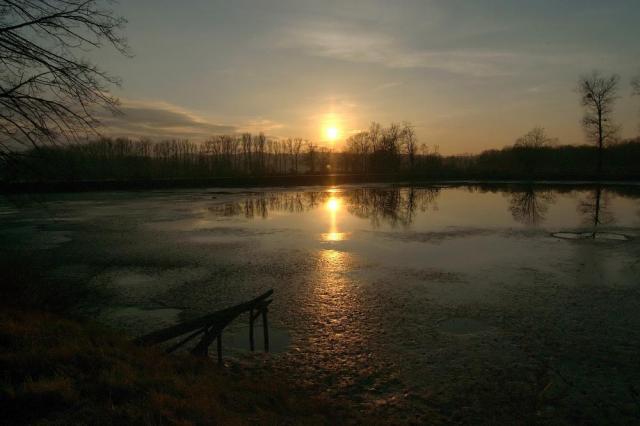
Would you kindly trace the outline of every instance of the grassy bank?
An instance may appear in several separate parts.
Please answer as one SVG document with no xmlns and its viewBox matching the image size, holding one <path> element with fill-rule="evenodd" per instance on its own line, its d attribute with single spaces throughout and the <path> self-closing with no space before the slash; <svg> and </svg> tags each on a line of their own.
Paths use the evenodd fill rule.
<svg viewBox="0 0 640 426">
<path fill-rule="evenodd" d="M 0 312 L 0 344 L 3 350 L 0 356 L 0 410 L 3 424 L 268 424 L 327 424 L 332 416 L 328 404 L 296 393 L 283 382 L 268 376 L 249 376 L 218 367 L 209 359 L 201 359 L 188 355 L 167 356 L 157 349 L 136 347 L 122 337 L 98 325 L 65 318 L 61 315 L 34 310 L 5 307 Z"/>
<path fill-rule="evenodd" d="M 45 279 L 45 270 L 53 265 L 36 267 L 42 261 L 35 256 L 21 258 L 0 252 L 0 414 L 0 425 L 39 424 L 115 424 L 119 425 L 138 424 L 321 424 L 334 423 L 338 415 L 334 405 L 295 390 L 294 378 L 276 377 L 257 368 L 245 371 L 237 367 L 220 367 L 211 359 L 204 359 L 185 354 L 167 355 L 157 348 L 144 348 L 133 345 L 128 337 L 76 314 L 78 304 L 90 297 L 99 297 L 77 282 Z"/>
</svg>

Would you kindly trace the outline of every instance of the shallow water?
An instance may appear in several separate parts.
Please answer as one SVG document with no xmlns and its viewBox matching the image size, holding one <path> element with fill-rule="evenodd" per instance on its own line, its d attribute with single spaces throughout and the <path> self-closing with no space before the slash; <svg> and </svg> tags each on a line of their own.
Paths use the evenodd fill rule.
<svg viewBox="0 0 640 426">
<path fill-rule="evenodd" d="M 247 355 L 246 318 L 237 319 L 224 342 L 226 354 L 250 367 L 257 364 L 296 378 L 301 385 L 334 398 L 346 398 L 358 406 L 403 421 L 430 419 L 465 422 L 478 417 L 508 422 L 518 413 L 573 421 L 583 419 L 632 419 L 640 413 L 632 389 L 640 389 L 639 372 L 633 357 L 639 347 L 640 191 L 633 187 L 439 186 L 424 187 L 356 186 L 253 190 L 193 190 L 53 195 L 6 200 L 0 204 L 0 249 L 52 262 L 51 275 L 88 284 L 103 296 L 82 306 L 97 319 L 137 335 L 251 298 L 267 289 L 276 290 L 269 316 L 273 329 L 272 357 L 255 359 Z"/>
</svg>

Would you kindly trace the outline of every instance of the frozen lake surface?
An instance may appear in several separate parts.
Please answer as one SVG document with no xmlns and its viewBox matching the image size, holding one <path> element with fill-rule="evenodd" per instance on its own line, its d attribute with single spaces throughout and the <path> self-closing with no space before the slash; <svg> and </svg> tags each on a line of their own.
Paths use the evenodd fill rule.
<svg viewBox="0 0 640 426">
<path fill-rule="evenodd" d="M 633 187 L 440 186 L 416 187 L 376 186 L 307 187 L 291 189 L 197 190 L 64 194 L 16 198 L 0 202 L 0 246 L 3 251 L 27 255 L 47 266 L 50 276 L 91 286 L 102 297 L 85 301 L 82 309 L 100 321 L 137 335 L 246 300 L 272 287 L 275 293 L 270 315 L 274 354 L 267 356 L 247 352 L 246 319 L 238 319 L 224 340 L 230 364 L 253 368 L 268 368 L 294 378 L 302 386 L 401 422 L 425 419 L 494 424 L 517 422 L 518 416 L 560 422 L 632 423 L 640 418 L 640 262 L 640 190 Z"/>
</svg>

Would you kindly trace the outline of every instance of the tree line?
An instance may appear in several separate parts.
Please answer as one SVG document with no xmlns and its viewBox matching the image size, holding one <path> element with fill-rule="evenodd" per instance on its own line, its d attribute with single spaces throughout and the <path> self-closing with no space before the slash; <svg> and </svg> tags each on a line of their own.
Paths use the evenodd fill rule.
<svg viewBox="0 0 640 426">
<path fill-rule="evenodd" d="M 584 109 L 583 126 L 590 145 L 578 146 L 562 146 L 541 127 L 536 127 L 515 141 L 512 146 L 484 151 L 479 154 L 443 156 L 439 154 L 437 145 L 430 147 L 418 141 L 414 127 L 409 123 L 392 123 L 386 127 L 375 121 L 365 130 L 352 135 L 346 140 L 343 151 L 335 151 L 300 138 L 281 139 L 247 133 L 214 136 L 201 143 L 184 140 L 151 141 L 122 138 L 100 138 L 96 140 L 37 145 L 30 149 L 5 154 L 0 176 L 4 181 L 37 179 L 62 181 L 105 180 L 192 179 L 248 176 L 252 177 L 335 173 L 358 174 L 389 174 L 410 178 L 525 179 L 640 179 L 640 166 L 633 158 L 640 158 L 640 138 L 623 141 L 618 139 L 619 128 L 614 121 L 614 108 L 618 95 L 620 78 L 616 75 L 606 76 L 594 72 L 579 79 L 578 90 L 580 102 Z M 640 96 L 640 76 L 632 80 L 632 94 Z"/>
<path fill-rule="evenodd" d="M 595 179 L 640 179 L 640 138 L 620 142 L 603 147 L 558 145 L 556 141 L 548 136 L 543 128 L 536 128 L 515 141 L 514 145 L 500 149 L 491 149 L 472 155 L 442 155 L 434 148 L 416 144 L 413 136 L 407 136 L 409 126 L 393 125 L 385 128 L 374 122 L 369 131 L 352 136 L 343 151 L 334 151 L 301 139 L 271 139 L 262 134 L 223 135 L 212 138 L 203 143 L 174 140 L 158 142 L 142 140 L 102 138 L 92 142 L 63 145 L 49 145 L 11 156 L 0 170 L 0 179 L 5 181 L 36 180 L 68 181 L 103 180 L 200 179 L 221 177 L 307 175 L 340 173 L 351 174 L 391 175 L 408 178 L 443 179 Z"/>
</svg>

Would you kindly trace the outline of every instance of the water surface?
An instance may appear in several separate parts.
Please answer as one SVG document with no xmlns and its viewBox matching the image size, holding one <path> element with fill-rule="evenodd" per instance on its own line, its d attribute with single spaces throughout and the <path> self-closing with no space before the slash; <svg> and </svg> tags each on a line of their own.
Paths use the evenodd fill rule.
<svg viewBox="0 0 640 426">
<path fill-rule="evenodd" d="M 639 414 L 633 389 L 640 389 L 636 357 L 640 339 L 639 291 L 640 261 L 640 193 L 633 187 L 438 186 L 423 187 L 353 186 L 282 189 L 164 191 L 54 195 L 6 200 L 0 206 L 0 245 L 3 251 L 25 253 L 50 266 L 50 275 L 90 285 L 104 297 L 86 302 L 82 308 L 101 321 L 136 335 L 248 299 L 272 287 L 276 291 L 271 313 L 274 354 L 267 358 L 247 355 L 246 320 L 238 320 L 225 339 L 225 353 L 249 369 L 259 365 L 295 378 L 303 386 L 401 421 L 428 419 L 467 421 L 476 418 L 511 421 L 514 413 L 571 421 L 589 418 L 628 420 Z"/>
</svg>

